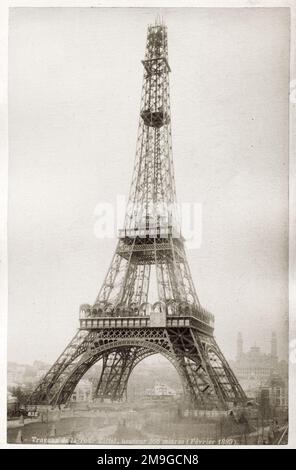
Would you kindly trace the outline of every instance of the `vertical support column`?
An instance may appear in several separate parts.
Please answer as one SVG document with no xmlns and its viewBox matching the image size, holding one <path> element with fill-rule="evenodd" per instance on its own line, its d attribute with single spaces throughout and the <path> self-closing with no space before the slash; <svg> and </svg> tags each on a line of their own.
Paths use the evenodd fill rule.
<svg viewBox="0 0 296 470">
<path fill-rule="evenodd" d="M 103 399 L 107 398 L 113 401 L 120 400 L 126 398 L 128 380 L 133 369 L 137 363 L 145 357 L 152 353 L 141 347 L 130 346 L 114 350 L 115 351 L 107 352 L 103 355 L 103 365 L 101 375 L 98 382 L 94 396 L 94 397 Z"/>
</svg>

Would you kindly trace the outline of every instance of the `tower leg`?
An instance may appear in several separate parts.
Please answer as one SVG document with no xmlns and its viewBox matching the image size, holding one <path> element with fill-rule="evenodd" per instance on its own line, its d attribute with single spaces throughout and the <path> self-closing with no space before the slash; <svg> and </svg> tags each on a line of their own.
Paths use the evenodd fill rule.
<svg viewBox="0 0 296 470">
<path fill-rule="evenodd" d="M 177 360 L 182 371 L 182 376 L 186 390 L 195 405 L 202 408 L 214 408 L 227 409 L 230 403 L 235 401 L 240 402 L 244 401 L 246 397 L 243 391 L 220 350 L 215 340 L 212 336 L 203 335 L 190 328 L 168 330 L 169 334 Z"/>
<path fill-rule="evenodd" d="M 108 398 L 114 401 L 123 399 L 126 397 L 128 380 L 133 369 L 142 359 L 152 354 L 152 352 L 144 348 L 134 347 L 125 347 L 114 351 L 108 352 L 103 355 L 103 363 L 100 377 L 96 387 L 95 397 L 103 399 Z"/>
<path fill-rule="evenodd" d="M 102 371 L 96 388 L 95 395 L 96 398 L 116 400 L 122 399 L 122 389 L 121 384 L 126 367 L 126 352 L 122 350 L 106 352 L 103 357 Z"/>
<path fill-rule="evenodd" d="M 217 398 L 210 381 L 207 375 L 202 366 L 201 362 L 198 363 L 184 356 L 180 363 L 181 368 L 183 371 L 183 382 L 185 386 L 185 390 L 188 397 L 190 401 L 194 406 L 204 409 L 208 408 L 212 408 L 217 402 Z"/>
<path fill-rule="evenodd" d="M 50 404 L 53 396 L 58 388 L 62 378 L 66 371 L 68 372 L 75 362 L 76 358 L 80 356 L 88 347 L 88 338 L 92 335 L 87 331 L 79 330 L 62 353 L 57 360 L 41 380 L 29 399 L 28 404 Z"/>
</svg>

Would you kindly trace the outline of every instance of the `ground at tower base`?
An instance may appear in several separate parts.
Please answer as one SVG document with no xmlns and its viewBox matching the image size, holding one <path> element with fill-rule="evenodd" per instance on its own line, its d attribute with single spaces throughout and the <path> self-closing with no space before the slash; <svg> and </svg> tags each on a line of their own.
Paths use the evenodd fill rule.
<svg viewBox="0 0 296 470">
<path fill-rule="evenodd" d="M 68 406 L 61 409 L 57 407 L 38 407 L 34 417 L 30 416 L 21 417 L 9 423 L 7 437 L 8 443 L 29 444 L 107 444 L 114 445 L 118 444 L 127 445 L 224 445 L 287 444 L 287 416 L 283 413 L 263 418 L 259 408 L 255 405 L 243 407 L 235 407 L 231 410 L 226 412 L 215 410 L 211 411 L 197 410 L 186 408 L 182 399 L 173 397 L 161 397 L 153 399 L 146 398 L 118 403 L 72 403 Z"/>
<path fill-rule="evenodd" d="M 252 346 L 249 350 L 244 345 L 242 333 L 237 333 L 236 358 L 230 364 L 245 388 L 248 399 L 244 406 L 234 405 L 228 410 L 199 410 L 187 401 L 183 393 L 181 381 L 175 369 L 170 362 L 159 354 L 145 359 L 135 368 L 131 375 L 125 399 L 118 402 L 93 398 L 102 365 L 100 361 L 91 368 L 77 385 L 66 406 L 44 406 L 28 407 L 26 403 L 41 376 L 45 375 L 50 365 L 39 361 L 29 364 L 8 363 L 8 423 L 7 442 L 14 444 L 101 444 L 202 445 L 218 445 L 287 444 L 288 407 L 287 384 L 287 363 L 277 357 L 276 335 L 272 332 L 269 349 Z"/>
</svg>

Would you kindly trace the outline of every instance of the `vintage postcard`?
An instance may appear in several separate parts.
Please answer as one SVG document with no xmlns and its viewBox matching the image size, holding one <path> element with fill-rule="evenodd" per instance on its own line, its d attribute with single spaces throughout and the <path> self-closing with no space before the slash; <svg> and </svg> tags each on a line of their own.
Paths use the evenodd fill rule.
<svg viewBox="0 0 296 470">
<path fill-rule="evenodd" d="M 8 9 L 8 168 L 7 253 L 8 273 L 6 443 L 22 446 L 33 445 L 210 446 L 287 445 L 289 441 L 289 213 L 289 111 L 293 105 L 293 83 L 290 76 L 291 38 L 291 9 L 249 1 L 248 8 L 202 7 L 84 7 L 18 6 Z"/>
</svg>

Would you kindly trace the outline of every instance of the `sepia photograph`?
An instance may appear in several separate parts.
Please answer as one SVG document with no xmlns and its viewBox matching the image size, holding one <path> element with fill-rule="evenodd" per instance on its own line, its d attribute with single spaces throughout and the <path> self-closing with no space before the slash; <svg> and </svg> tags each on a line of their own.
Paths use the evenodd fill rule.
<svg viewBox="0 0 296 470">
<path fill-rule="evenodd" d="M 19 446 L 78 445 L 127 446 L 287 446 L 289 439 L 289 168 L 290 8 L 278 7 L 263 8 L 251 1 L 250 8 L 114 7 L 11 7 L 8 16 L 8 179 L 7 240 L 8 289 L 7 338 L 7 443 Z"/>
</svg>

